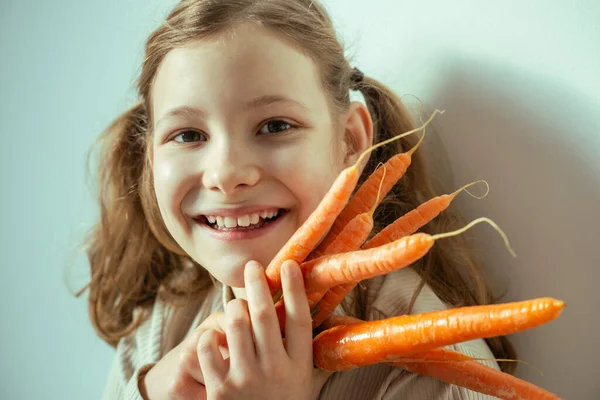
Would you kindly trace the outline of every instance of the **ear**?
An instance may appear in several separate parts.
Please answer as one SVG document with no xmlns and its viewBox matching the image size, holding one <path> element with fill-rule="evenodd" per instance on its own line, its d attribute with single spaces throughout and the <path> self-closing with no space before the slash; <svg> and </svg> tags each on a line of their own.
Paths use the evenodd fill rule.
<svg viewBox="0 0 600 400">
<path fill-rule="evenodd" d="M 346 149 L 343 162 L 345 168 L 355 164 L 362 153 L 373 145 L 373 121 L 367 108 L 362 102 L 351 102 L 349 109 L 341 121 L 344 128 L 344 141 Z M 369 158 L 368 155 L 360 167 L 361 172 Z"/>
</svg>

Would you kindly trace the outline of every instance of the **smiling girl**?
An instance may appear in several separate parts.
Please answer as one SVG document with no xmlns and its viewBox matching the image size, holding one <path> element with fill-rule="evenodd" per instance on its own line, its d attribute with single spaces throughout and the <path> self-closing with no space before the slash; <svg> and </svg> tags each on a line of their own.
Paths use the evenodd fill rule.
<svg viewBox="0 0 600 400">
<path fill-rule="evenodd" d="M 89 299 L 91 320 L 100 337 L 117 349 L 104 394 L 105 399 L 392 399 L 482 398 L 486 396 L 382 364 L 334 374 L 313 368 L 311 318 L 298 265 L 288 260 L 281 269 L 286 310 L 286 343 L 282 339 L 263 269 L 317 206 L 339 173 L 373 144 L 414 128 L 410 115 L 399 100 L 388 88 L 349 65 L 325 9 L 317 2 L 306 0 L 187 0 L 179 3 L 159 28 L 149 37 L 138 87 L 140 102 L 114 121 L 102 137 L 100 176 L 101 219 L 88 238 L 92 276 Z M 438 243 L 427 256 L 409 268 L 364 282 L 348 298 L 336 312 L 369 320 L 458 306 L 489 303 L 491 296 L 460 236 Z M 427 178 L 424 162 L 417 151 L 403 180 L 390 192 L 375 216 L 377 230 L 434 195 Z M 451 348 L 476 357 L 515 358 L 511 346 L 504 337 L 462 343 Z M 362 182 L 380 162 L 412 147 L 418 138 L 408 137 L 374 151 L 362 168 Z M 437 232 L 457 227 L 456 220 L 444 213 L 424 230 Z M 350 101 L 350 90 L 361 91 L 366 104 Z"/>
</svg>

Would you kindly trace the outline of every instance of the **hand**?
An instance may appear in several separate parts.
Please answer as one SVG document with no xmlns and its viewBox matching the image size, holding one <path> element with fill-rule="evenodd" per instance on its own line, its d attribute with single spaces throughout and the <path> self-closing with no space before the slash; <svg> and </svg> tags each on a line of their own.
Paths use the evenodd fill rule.
<svg viewBox="0 0 600 400">
<path fill-rule="evenodd" d="M 145 399 L 156 400 L 170 399 L 187 400 L 199 400 L 206 399 L 206 390 L 204 386 L 204 379 L 198 359 L 198 347 L 199 339 L 206 330 L 223 330 L 225 316 L 224 313 L 214 313 L 207 318 L 187 337 L 178 345 L 166 354 L 157 364 L 153 366 L 140 383 L 139 389 Z M 224 343 L 220 343 L 220 350 L 224 358 L 228 353 Z"/>
<path fill-rule="evenodd" d="M 228 302 L 225 317 L 225 332 L 214 330 L 206 330 L 200 338 L 198 345 L 198 357 L 204 376 L 208 400 L 238 399 L 284 399 L 303 400 L 316 398 L 331 372 L 313 369 L 312 334 L 311 318 L 299 264 L 287 260 L 282 267 L 282 282 L 286 313 L 285 344 L 282 338 L 272 298 L 265 277 L 263 268 L 255 261 L 247 262 L 244 274 L 247 301 L 238 299 Z M 218 347 L 226 341 L 230 356 L 224 358 Z"/>
</svg>

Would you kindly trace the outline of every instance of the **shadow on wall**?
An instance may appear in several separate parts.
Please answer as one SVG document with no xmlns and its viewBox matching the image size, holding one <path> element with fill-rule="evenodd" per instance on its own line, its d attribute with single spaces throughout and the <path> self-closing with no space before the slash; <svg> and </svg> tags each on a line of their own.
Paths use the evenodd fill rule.
<svg viewBox="0 0 600 400">
<path fill-rule="evenodd" d="M 487 198 L 478 201 L 465 193 L 458 196 L 450 207 L 461 212 L 467 222 L 484 215 L 497 223 L 508 236 L 517 258 L 511 257 L 498 233 L 489 224 L 478 224 L 467 232 L 474 240 L 476 253 L 484 262 L 485 273 L 496 295 L 508 290 L 501 302 L 515 301 L 538 297 L 554 297 L 567 301 L 567 307 L 558 319 L 546 325 L 509 337 L 517 348 L 518 358 L 532 365 L 518 364 L 517 375 L 565 398 L 592 399 L 600 390 L 596 374 L 600 353 L 596 340 L 600 331 L 599 312 L 593 308 L 600 304 L 600 290 L 595 287 L 600 280 L 600 232 L 600 162 L 597 156 L 600 149 L 600 119 L 590 100 L 551 81 L 538 80 L 529 72 L 525 73 L 471 60 L 449 59 L 443 62 L 448 73 L 429 100 L 427 118 L 435 108 L 446 111 L 434 119 L 435 131 L 425 141 L 423 150 L 428 152 L 436 190 L 447 193 L 474 180 L 485 179 L 491 186 Z M 432 157 L 438 145 L 445 149 L 453 173 L 447 172 L 445 159 Z M 484 193 L 482 185 L 471 189 L 477 194 Z"/>
</svg>

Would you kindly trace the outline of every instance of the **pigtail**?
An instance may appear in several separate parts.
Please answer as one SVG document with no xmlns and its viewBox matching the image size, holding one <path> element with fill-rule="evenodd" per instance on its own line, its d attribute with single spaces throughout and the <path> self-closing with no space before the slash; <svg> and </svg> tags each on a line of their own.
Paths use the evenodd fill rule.
<svg viewBox="0 0 600 400">
<path fill-rule="evenodd" d="M 88 288 L 90 292 L 88 305 L 91 322 L 101 338 L 114 347 L 121 338 L 131 333 L 147 318 L 149 310 L 158 294 L 170 299 L 190 296 L 206 286 L 208 279 L 202 269 L 171 244 L 166 246 L 156 237 L 161 231 L 154 215 L 154 227 L 148 221 L 153 219 L 145 209 L 152 200 L 142 200 L 144 190 L 152 190 L 151 168 L 147 151 L 148 117 L 144 103 L 140 102 L 112 122 L 97 142 L 99 167 L 98 172 L 98 198 L 100 209 L 100 220 L 90 232 L 86 242 L 87 254 L 91 269 L 91 281 L 78 295 Z"/>
</svg>

